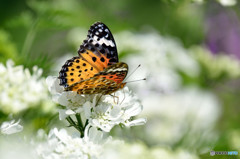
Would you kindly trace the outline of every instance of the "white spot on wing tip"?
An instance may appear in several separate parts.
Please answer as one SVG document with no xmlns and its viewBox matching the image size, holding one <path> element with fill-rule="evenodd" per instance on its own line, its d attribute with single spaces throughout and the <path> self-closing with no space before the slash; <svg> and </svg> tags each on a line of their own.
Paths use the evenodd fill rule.
<svg viewBox="0 0 240 159">
<path fill-rule="evenodd" d="M 112 40 L 108 40 L 105 38 L 104 37 L 99 40 L 99 42 L 97 39 L 100 37 L 95 36 L 92 38 L 96 41 L 98 41 L 98 42 L 100 45 L 105 44 L 107 46 L 115 47 L 115 45 Z M 94 42 L 93 41 L 93 43 L 94 43 Z"/>
</svg>

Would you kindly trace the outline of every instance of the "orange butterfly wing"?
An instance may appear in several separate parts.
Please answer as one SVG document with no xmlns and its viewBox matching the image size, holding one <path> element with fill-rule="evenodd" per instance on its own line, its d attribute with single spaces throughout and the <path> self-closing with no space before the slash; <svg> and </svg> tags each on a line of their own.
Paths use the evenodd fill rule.
<svg viewBox="0 0 240 159">
<path fill-rule="evenodd" d="M 123 63 L 118 63 L 118 57 L 116 45 L 113 37 L 110 31 L 106 25 L 100 22 L 97 22 L 91 26 L 88 32 L 87 39 L 83 41 L 83 43 L 78 51 L 79 57 L 74 57 L 66 62 L 62 67 L 59 73 L 60 85 L 64 86 L 66 90 L 71 91 L 76 91 L 80 94 L 91 94 L 98 93 L 109 94 L 110 90 L 116 89 L 115 91 L 122 86 L 122 82 L 126 76 L 127 72 L 127 64 Z M 105 89 L 109 89 L 108 92 L 103 90 Z"/>
</svg>

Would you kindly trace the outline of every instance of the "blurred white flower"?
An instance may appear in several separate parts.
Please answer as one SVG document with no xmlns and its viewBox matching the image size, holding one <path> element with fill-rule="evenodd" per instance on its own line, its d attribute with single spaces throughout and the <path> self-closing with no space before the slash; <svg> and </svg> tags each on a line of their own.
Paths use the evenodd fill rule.
<svg viewBox="0 0 240 159">
<path fill-rule="evenodd" d="M 145 110 L 143 115 L 148 117 L 148 123 L 146 126 L 145 132 L 148 137 L 148 141 L 155 144 L 160 143 L 169 145 L 173 145 L 184 139 L 181 144 L 184 147 L 191 149 L 199 149 L 207 151 L 206 145 L 210 146 L 218 139 L 218 135 L 213 129 L 221 113 L 221 108 L 218 100 L 216 96 L 211 93 L 206 91 L 202 91 L 196 88 L 186 88 L 171 94 L 166 95 L 156 94 L 151 94 L 143 100 L 143 104 L 146 105 Z M 201 143 L 197 142 L 201 139 Z"/>
<path fill-rule="evenodd" d="M 51 130 L 48 136 L 48 140 L 47 141 L 40 144 L 39 145 L 36 150 L 39 156 L 40 156 L 44 159 L 93 159 L 97 159 L 101 154 L 103 150 L 104 143 L 108 141 L 106 140 L 110 140 L 110 138 L 105 138 L 103 132 L 99 131 L 95 128 L 91 127 L 93 128 L 87 129 L 85 131 L 85 137 L 83 138 L 78 137 L 80 136 L 73 136 L 69 135 L 65 129 L 57 130 L 59 129 L 55 128 Z"/>
<path fill-rule="evenodd" d="M 23 130 L 23 126 L 22 126 L 18 123 L 20 123 L 20 121 L 19 119 L 16 123 L 15 120 L 13 120 L 11 121 L 3 122 L 0 128 L 2 134 L 4 134 L 8 135 L 20 132 Z"/>
<path fill-rule="evenodd" d="M 129 32 L 122 32 L 115 36 L 118 43 L 118 50 L 121 52 L 125 50 L 129 52 L 129 54 L 126 59 L 130 69 L 133 69 L 141 63 L 142 67 L 134 73 L 134 79 L 141 79 L 146 76 L 148 81 L 139 83 L 137 89 L 141 96 L 140 97 L 148 96 L 148 91 L 154 91 L 171 92 L 180 88 L 182 83 L 181 77 L 177 71 L 181 71 L 191 77 L 197 77 L 200 71 L 197 61 L 193 59 L 187 50 L 177 41 L 171 38 L 164 37 L 160 36 L 157 32 L 141 34 L 133 34 Z"/>
<path fill-rule="evenodd" d="M 233 6 L 237 4 L 237 0 L 218 0 L 221 5 L 226 6 Z"/>
<path fill-rule="evenodd" d="M 191 0 L 194 2 L 198 4 L 203 4 L 204 0 Z"/>
<path fill-rule="evenodd" d="M 23 66 L 14 66 L 14 65 L 13 61 L 9 60 L 8 59 L 6 66 L 4 66 L 1 62 L 0 65 L 0 110 L 7 114 L 11 113 L 15 114 L 20 112 L 31 107 L 37 106 L 39 103 L 48 99 L 48 95 L 47 88 L 44 81 L 44 78 L 41 77 L 42 73 L 42 69 L 38 69 L 37 66 L 33 67 L 33 71 L 32 76 L 28 69 L 24 69 Z"/>
<path fill-rule="evenodd" d="M 217 0 L 221 5 L 226 7 L 233 6 L 237 4 L 237 0 Z M 191 0 L 194 2 L 198 4 L 202 4 L 206 1 L 207 3 L 207 0 Z"/>
<path fill-rule="evenodd" d="M 27 141 L 26 140 L 27 137 L 25 136 L 14 135 L 8 136 L 0 135 L 0 146 L 1 144 L 0 153 L 0 158 L 3 159 L 39 159 L 36 154 L 34 148 L 35 146 L 31 144 Z"/>
<path fill-rule="evenodd" d="M 135 143 L 129 144 L 124 142 L 120 140 L 114 140 L 110 143 L 108 143 L 105 145 L 103 154 L 101 155 L 99 159 L 151 159 L 150 152 L 149 150 L 144 144 L 140 143 Z"/>
<path fill-rule="evenodd" d="M 171 150 L 170 148 L 166 148 L 156 147 L 152 149 L 151 152 L 152 159 L 157 159 L 161 158 L 168 159 L 201 159 L 195 154 L 193 153 L 195 152 L 190 152 L 186 150 L 182 149 Z"/>
<path fill-rule="evenodd" d="M 59 116 L 61 120 L 66 118 L 68 116 L 73 115 L 77 113 L 81 113 L 82 119 L 86 121 L 87 119 L 91 126 L 98 127 L 104 131 L 108 132 L 116 125 L 122 124 L 128 127 L 133 126 L 145 124 L 146 119 L 142 118 L 142 119 L 133 120 L 132 117 L 137 116 L 141 112 L 143 108 L 139 100 L 136 95 L 135 95 L 126 87 L 123 89 L 116 92 L 115 93 L 114 97 L 109 95 L 103 96 L 102 97 L 98 94 L 94 95 L 80 95 L 75 92 L 71 91 L 64 91 L 63 87 L 59 85 L 59 80 L 55 77 L 49 76 L 46 80 L 49 90 L 53 96 L 53 100 L 63 106 L 65 106 L 65 109 L 59 109 Z"/>
<path fill-rule="evenodd" d="M 228 55 L 221 55 L 215 56 L 209 52 L 209 50 L 199 47 L 195 47 L 191 49 L 194 51 L 194 56 L 199 62 L 202 66 L 202 67 L 206 68 L 205 72 L 203 72 L 207 75 L 204 75 L 209 77 L 206 77 L 212 79 L 216 79 L 227 78 L 225 79 L 231 78 L 229 79 L 239 78 L 240 76 L 240 64 L 239 60 L 235 58 Z"/>
<path fill-rule="evenodd" d="M 147 159 L 195 159 L 199 159 L 199 157 L 195 154 L 193 152 L 189 152 L 183 149 L 179 149 L 171 150 L 170 148 L 164 147 L 146 147 L 144 144 L 140 143 L 125 143 L 121 141 L 117 141 L 115 140 L 105 145 L 103 154 L 101 155 L 99 159 Z"/>
</svg>

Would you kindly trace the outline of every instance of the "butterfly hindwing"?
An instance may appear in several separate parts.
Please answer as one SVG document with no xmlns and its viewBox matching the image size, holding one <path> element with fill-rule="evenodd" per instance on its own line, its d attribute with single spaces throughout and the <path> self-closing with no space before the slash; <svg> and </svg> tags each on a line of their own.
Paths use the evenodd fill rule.
<svg viewBox="0 0 240 159">
<path fill-rule="evenodd" d="M 101 92 L 103 94 L 109 94 L 115 91 L 121 87 L 122 82 L 126 76 L 128 71 L 128 65 L 122 62 L 120 62 L 112 65 L 100 72 L 96 74 L 91 78 L 83 81 L 78 82 L 68 87 L 67 90 L 76 91 L 80 94 L 93 94 Z"/>
<path fill-rule="evenodd" d="M 110 80 L 112 80 L 117 83 L 115 84 L 120 84 L 125 78 L 128 72 L 128 65 L 126 63 L 121 62 L 111 65 L 103 71 L 100 72 L 95 75 L 94 76 L 94 77 L 97 76 L 101 75 L 103 78 Z"/>
</svg>

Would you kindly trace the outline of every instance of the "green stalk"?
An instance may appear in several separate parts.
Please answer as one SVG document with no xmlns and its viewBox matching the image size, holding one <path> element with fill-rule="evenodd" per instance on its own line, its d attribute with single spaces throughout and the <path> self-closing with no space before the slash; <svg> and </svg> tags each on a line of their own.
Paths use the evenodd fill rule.
<svg viewBox="0 0 240 159">
<path fill-rule="evenodd" d="M 78 122 L 78 124 L 83 131 L 84 129 L 81 117 L 80 113 L 78 113 L 75 115 Z"/>
<path fill-rule="evenodd" d="M 70 125 L 68 126 L 72 126 L 77 129 L 80 133 L 82 136 L 82 131 L 79 127 L 73 120 L 69 115 L 66 119 L 68 121 Z"/>
</svg>

